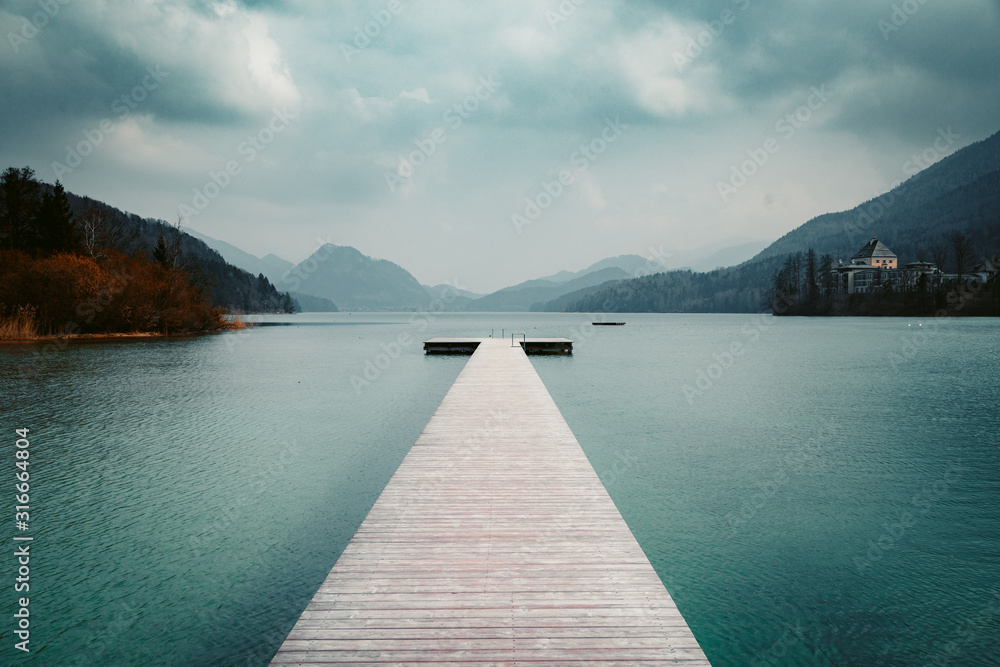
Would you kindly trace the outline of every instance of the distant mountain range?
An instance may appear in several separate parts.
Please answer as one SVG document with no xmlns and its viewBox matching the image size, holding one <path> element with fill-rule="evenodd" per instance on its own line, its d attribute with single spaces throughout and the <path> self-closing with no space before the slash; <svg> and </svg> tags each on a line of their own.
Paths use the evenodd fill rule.
<svg viewBox="0 0 1000 667">
<path fill-rule="evenodd" d="M 294 264 L 273 254 L 267 254 L 262 258 L 254 256 L 227 242 L 205 235 L 187 227 L 184 231 L 202 241 L 211 248 L 217 251 L 226 261 L 255 275 L 264 275 L 272 284 L 277 285 L 281 280 L 284 274 L 293 268 Z"/>
<path fill-rule="evenodd" d="M 597 290 L 582 290 L 556 298 L 540 306 L 543 310 L 594 312 L 607 308 L 610 312 L 750 312 L 759 310 L 773 278 L 788 255 L 814 249 L 817 254 L 830 254 L 834 260 L 848 261 L 871 237 L 877 237 L 899 257 L 901 264 L 918 261 L 939 261 L 946 272 L 955 270 L 949 237 L 959 231 L 971 241 L 970 257 L 995 257 L 1000 250 L 1000 132 L 982 141 L 971 144 L 925 169 L 889 192 L 846 211 L 821 215 L 792 230 L 742 264 L 703 273 L 675 271 L 608 284 Z"/>
<path fill-rule="evenodd" d="M 581 296 L 610 283 L 681 266 L 717 267 L 719 262 L 745 260 L 764 247 L 765 242 L 753 242 L 727 247 L 712 247 L 674 254 L 662 252 L 657 262 L 637 255 L 623 255 L 604 259 L 578 271 L 564 270 L 552 275 L 527 281 L 484 295 L 443 284 L 432 286 L 421 285 L 413 275 L 395 263 L 365 255 L 353 247 L 326 244 L 298 265 L 272 254 L 259 258 L 231 244 L 192 230 L 192 234 L 220 253 L 228 261 L 248 271 L 262 275 L 280 289 L 288 292 L 305 311 L 337 310 L 335 304 L 344 310 L 415 310 L 429 307 L 435 299 L 443 300 L 450 311 L 493 312 L 538 310 L 546 303 L 571 293 Z"/>
<path fill-rule="evenodd" d="M 272 254 L 259 258 L 229 243 L 186 228 L 181 232 L 181 252 L 217 304 L 247 312 L 286 310 L 294 306 L 304 311 L 367 310 L 415 310 L 427 308 L 437 299 L 448 294 L 446 309 L 460 311 L 599 311 L 607 308 L 615 312 L 747 312 L 757 310 L 775 272 L 788 254 L 813 249 L 819 254 L 830 253 L 834 259 L 849 259 L 871 236 L 877 236 L 905 262 L 947 257 L 948 237 L 959 230 L 971 240 L 973 254 L 994 256 L 1000 249 L 1000 133 L 960 150 L 919 173 L 891 191 L 847 211 L 820 215 L 769 244 L 757 240 L 680 252 L 651 251 L 655 261 L 634 254 L 609 257 L 578 271 L 565 270 L 483 295 L 445 285 L 425 286 L 399 264 L 365 255 L 353 247 L 325 244 L 298 265 Z M 96 211 L 126 231 L 132 248 L 150 252 L 160 235 L 172 232 L 167 222 L 143 219 L 89 199 L 69 195 L 78 219 Z"/>
</svg>

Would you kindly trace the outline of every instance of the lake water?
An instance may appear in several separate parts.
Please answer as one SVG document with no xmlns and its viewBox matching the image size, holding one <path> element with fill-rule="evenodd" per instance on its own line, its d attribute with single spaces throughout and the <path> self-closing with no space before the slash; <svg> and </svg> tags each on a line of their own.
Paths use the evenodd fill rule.
<svg viewBox="0 0 1000 667">
<path fill-rule="evenodd" d="M 0 654 L 5 665 L 266 665 L 462 368 L 467 357 L 424 357 L 420 341 L 435 335 L 482 336 L 503 329 L 576 340 L 573 357 L 532 357 L 532 362 L 713 664 L 997 665 L 1000 641 L 1000 322 L 977 319 L 825 319 L 735 315 L 625 315 L 626 327 L 590 327 L 580 314 L 339 314 L 266 319 L 299 323 L 189 339 L 0 347 L 0 425 L 7 482 L 14 487 L 16 428 L 30 428 L 31 516 L 31 655 L 14 650 L 14 516 L 6 523 Z"/>
</svg>

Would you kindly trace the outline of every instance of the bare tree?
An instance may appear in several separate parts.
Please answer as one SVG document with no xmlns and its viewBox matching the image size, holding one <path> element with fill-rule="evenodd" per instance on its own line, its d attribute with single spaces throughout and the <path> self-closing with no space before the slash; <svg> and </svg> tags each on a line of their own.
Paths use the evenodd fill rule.
<svg viewBox="0 0 1000 667">
<path fill-rule="evenodd" d="M 135 250 L 137 231 L 134 225 L 124 216 L 111 214 L 97 206 L 90 206 L 78 219 L 82 232 L 84 248 L 90 256 L 96 259 L 105 256 L 103 250 L 110 249 L 127 254 Z"/>
<path fill-rule="evenodd" d="M 937 242 L 930 247 L 930 253 L 932 260 L 937 267 L 939 269 L 944 272 L 948 254 L 947 248 L 941 242 Z"/>
<path fill-rule="evenodd" d="M 178 260 L 180 255 L 182 235 L 181 230 L 185 219 L 180 215 L 177 222 L 173 225 L 166 223 L 161 223 L 165 233 L 160 238 L 160 251 L 164 257 L 159 261 L 169 268 L 176 268 L 178 265 Z"/>
<path fill-rule="evenodd" d="M 971 241 L 962 232 L 956 232 L 950 236 L 950 240 L 955 257 L 958 282 L 961 283 L 967 258 L 971 249 Z"/>
</svg>

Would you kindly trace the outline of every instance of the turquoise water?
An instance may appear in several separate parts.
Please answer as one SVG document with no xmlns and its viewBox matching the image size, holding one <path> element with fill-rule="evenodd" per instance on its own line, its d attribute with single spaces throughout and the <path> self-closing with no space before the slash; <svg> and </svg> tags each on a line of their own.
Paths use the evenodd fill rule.
<svg viewBox="0 0 1000 667">
<path fill-rule="evenodd" d="M 266 665 L 463 366 L 465 357 L 423 357 L 420 341 L 434 335 L 488 335 L 491 328 L 575 339 L 573 358 L 534 357 L 532 362 L 714 665 L 773 664 L 996 664 L 1000 648 L 1000 382 L 1000 323 L 986 320 L 809 319 L 730 315 L 627 315 L 627 327 L 589 327 L 581 314 L 451 314 L 341 314 L 286 317 L 299 324 L 191 339 L 75 344 L 62 349 L 0 347 L 0 438 L 13 487 L 15 428 L 31 428 L 31 655 L 13 650 L 13 547 L 6 556 L 0 653 L 5 664 Z M 4 537 L 13 546 L 11 521 Z"/>
</svg>

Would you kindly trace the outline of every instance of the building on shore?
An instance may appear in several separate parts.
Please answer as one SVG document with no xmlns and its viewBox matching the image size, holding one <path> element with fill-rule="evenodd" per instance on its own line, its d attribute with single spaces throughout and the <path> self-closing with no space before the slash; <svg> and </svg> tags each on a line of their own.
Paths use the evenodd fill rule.
<svg viewBox="0 0 1000 667">
<path fill-rule="evenodd" d="M 874 237 L 850 259 L 852 264 L 860 264 L 883 269 L 897 269 L 897 255 L 876 238 Z"/>
<path fill-rule="evenodd" d="M 927 262 L 911 262 L 899 268 L 897 255 L 880 241 L 874 237 L 852 257 L 850 263 L 841 263 L 831 267 L 834 291 L 841 294 L 857 294 L 888 289 L 899 291 L 929 288 L 940 283 L 944 276 L 935 264 Z"/>
</svg>

